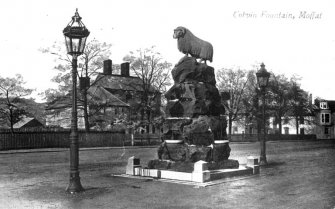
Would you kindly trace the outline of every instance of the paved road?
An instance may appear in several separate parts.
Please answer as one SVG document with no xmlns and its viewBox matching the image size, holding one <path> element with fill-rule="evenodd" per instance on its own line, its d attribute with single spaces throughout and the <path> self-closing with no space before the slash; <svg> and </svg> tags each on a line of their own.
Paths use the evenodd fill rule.
<svg viewBox="0 0 335 209">
<path fill-rule="evenodd" d="M 245 178 L 232 179 L 221 184 L 203 188 L 195 188 L 190 186 L 139 179 L 134 179 L 115 177 L 110 174 L 124 174 L 127 158 L 134 155 L 141 158 L 143 164 L 156 156 L 155 148 L 130 149 L 126 148 L 112 149 L 102 149 L 84 150 L 80 152 L 80 169 L 81 181 L 86 191 L 80 194 L 72 195 L 65 193 L 65 189 L 68 184 L 69 156 L 68 150 L 38 150 L 41 152 L 22 152 L 18 153 L 0 152 L 0 208 L 152 208 L 270 208 L 309 208 L 313 209 L 324 208 L 335 209 L 335 141 L 267 142 L 267 154 L 269 165 L 261 168 L 261 174 Z M 259 143 L 232 143 L 231 159 L 238 159 L 241 163 L 245 163 L 246 156 L 250 155 L 259 156 Z"/>
</svg>

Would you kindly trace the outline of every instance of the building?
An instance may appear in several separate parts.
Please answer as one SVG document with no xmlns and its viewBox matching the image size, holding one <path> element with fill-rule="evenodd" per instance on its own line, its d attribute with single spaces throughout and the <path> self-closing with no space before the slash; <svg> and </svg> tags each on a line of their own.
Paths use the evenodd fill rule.
<svg viewBox="0 0 335 209">
<path fill-rule="evenodd" d="M 44 127 L 44 126 L 41 122 L 34 118 L 28 117 L 23 117 L 20 121 L 14 124 L 13 127 L 15 129 L 22 129 L 33 128 Z"/>
<path fill-rule="evenodd" d="M 104 129 L 114 123 L 121 120 L 129 120 L 129 105 L 123 102 L 115 96 L 103 88 L 99 86 L 92 86 L 87 90 L 88 110 L 90 117 L 89 122 L 91 126 L 95 126 L 100 128 L 98 129 Z M 53 101 L 49 103 L 46 108 L 46 126 L 51 127 L 59 127 L 67 129 L 71 128 L 72 99 L 70 95 L 65 95 L 67 96 L 60 97 Z M 85 127 L 83 105 L 82 101 L 78 99 L 78 109 L 77 107 L 78 115 L 78 129 L 84 129 Z"/>
<path fill-rule="evenodd" d="M 318 139 L 335 139 L 335 101 L 327 100 L 315 99 L 314 101 L 314 105 L 315 109 L 314 109 L 316 121 L 316 134 Z"/>
<path fill-rule="evenodd" d="M 130 120 L 130 105 L 122 101 L 117 97 L 102 87 L 96 85 L 90 87 L 88 91 L 88 98 L 90 105 L 89 104 L 90 116 L 90 124 L 94 126 L 94 129 L 108 129 L 112 128 L 115 124 L 122 124 L 126 125 Z"/>
<path fill-rule="evenodd" d="M 143 87 L 144 83 L 140 77 L 130 75 L 130 64 L 126 62 L 121 64 L 121 70 L 120 74 L 113 73 L 112 64 L 112 60 L 105 60 L 104 62 L 103 73 L 99 73 L 95 81 L 94 80 L 94 85 L 97 85 L 103 88 L 121 100 L 125 104 L 129 105 L 129 111 L 130 113 L 129 120 L 136 123 L 136 122 L 142 121 L 143 110 L 146 115 L 144 110 L 142 102 L 142 98 L 144 93 Z M 151 115 L 149 116 L 151 121 L 153 120 L 155 116 L 159 116 L 161 112 L 160 113 L 161 101 L 161 95 L 158 91 L 151 87 L 147 93 L 149 93 L 149 97 L 155 94 L 156 96 L 151 107 L 153 111 Z M 147 132 L 153 127 L 146 127 Z M 143 119 L 146 120 L 147 118 L 147 114 Z"/>
<path fill-rule="evenodd" d="M 299 117 L 298 124 L 298 128 L 294 117 L 290 114 L 282 118 L 282 127 L 281 134 L 297 134 L 297 127 L 298 129 L 298 134 L 302 135 L 307 134 L 315 134 L 317 139 L 335 139 L 335 101 L 331 100 L 315 99 L 313 104 L 311 104 L 312 108 L 312 111 L 308 112 L 301 117 Z M 254 120 L 249 122 L 247 118 L 242 122 L 238 123 L 234 121 L 232 128 L 232 134 L 257 134 L 257 122 Z M 268 134 L 274 134 L 279 133 L 279 125 L 275 121 L 274 117 L 270 117 L 268 120 Z"/>
<path fill-rule="evenodd" d="M 103 72 L 98 74 L 98 75 L 88 90 L 88 101 L 90 116 L 90 125 L 94 126 L 94 128 L 99 127 L 98 129 L 105 129 L 119 123 L 128 123 L 141 121 L 141 111 L 143 107 L 141 100 L 143 95 L 143 82 L 139 77 L 131 76 L 129 70 L 129 63 L 121 63 L 121 73 L 119 74 L 113 73 L 112 66 L 112 60 L 104 60 Z M 67 95 L 49 103 L 46 109 L 47 114 L 46 125 L 49 126 L 59 126 L 65 128 L 70 128 L 71 124 L 71 109 L 72 105 L 71 100 L 71 96 Z M 78 99 L 78 128 L 81 129 L 85 127 L 83 113 L 82 102 Z M 156 91 L 152 88 L 149 94 L 158 93 L 154 101 L 154 109 L 158 109 L 160 112 L 161 97 L 160 93 Z M 146 127 L 146 130 L 152 130 L 152 127 Z"/>
<path fill-rule="evenodd" d="M 303 134 L 301 135 L 308 134 L 315 134 L 316 126 L 315 120 L 315 116 L 313 115 L 305 115 L 303 116 L 298 118 L 298 128 L 295 117 L 291 116 L 286 116 L 282 118 L 282 128 L 281 133 L 284 134 L 297 134 L 297 127 L 298 129 L 298 134 Z M 280 133 L 279 132 L 279 125 L 275 123 L 275 118 L 270 116 L 269 121 L 269 133 L 274 134 Z"/>
</svg>

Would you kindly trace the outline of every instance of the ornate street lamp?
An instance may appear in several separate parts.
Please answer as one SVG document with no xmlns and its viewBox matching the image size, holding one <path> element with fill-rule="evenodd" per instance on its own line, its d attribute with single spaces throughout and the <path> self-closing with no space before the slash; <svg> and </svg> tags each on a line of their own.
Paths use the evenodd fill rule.
<svg viewBox="0 0 335 209">
<path fill-rule="evenodd" d="M 78 138 L 77 99 L 77 57 L 83 53 L 85 46 L 86 40 L 90 32 L 81 21 L 81 18 L 78 13 L 78 9 L 77 8 L 75 14 L 69 24 L 64 28 L 63 33 L 65 37 L 65 41 L 68 55 L 69 53 L 72 57 L 72 112 L 71 122 L 70 145 L 70 181 L 69 185 L 66 190 L 70 193 L 80 192 L 84 190 L 82 186 L 80 181 L 79 170 L 79 147 Z"/>
<path fill-rule="evenodd" d="M 256 74 L 257 78 L 257 82 L 262 92 L 263 96 L 263 136 L 260 143 L 261 147 L 260 161 L 260 165 L 265 165 L 267 164 L 266 155 L 266 134 L 265 115 L 265 89 L 268 85 L 270 74 L 265 68 L 264 62 L 263 64 L 262 62 L 261 67 Z"/>
</svg>

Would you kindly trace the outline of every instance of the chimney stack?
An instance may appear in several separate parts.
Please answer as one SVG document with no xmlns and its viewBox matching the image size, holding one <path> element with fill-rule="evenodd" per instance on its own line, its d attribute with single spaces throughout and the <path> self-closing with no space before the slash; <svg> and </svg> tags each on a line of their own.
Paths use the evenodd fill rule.
<svg viewBox="0 0 335 209">
<path fill-rule="evenodd" d="M 129 62 L 124 62 L 126 63 L 122 63 L 121 66 L 121 76 L 128 77 L 129 77 Z"/>
<path fill-rule="evenodd" d="M 313 94 L 310 94 L 308 100 L 309 98 L 309 105 L 313 105 L 312 104 L 313 99 L 311 98 L 313 98 L 312 95 Z"/>
<path fill-rule="evenodd" d="M 104 60 L 103 63 L 103 74 L 108 75 L 112 75 L 112 60 L 108 59 L 106 60 Z"/>
</svg>

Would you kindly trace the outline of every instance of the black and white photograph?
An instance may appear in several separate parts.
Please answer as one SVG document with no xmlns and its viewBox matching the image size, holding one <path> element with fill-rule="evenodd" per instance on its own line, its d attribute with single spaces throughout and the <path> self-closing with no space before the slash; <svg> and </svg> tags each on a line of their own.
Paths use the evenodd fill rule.
<svg viewBox="0 0 335 209">
<path fill-rule="evenodd" d="M 207 0 L 60 0 L 56 1 L 30 0 L 13 0 L 0 2 L 0 61 L 0 209 L 228 209 L 335 209 L 335 2 L 328 0 L 242 0 L 231 1 Z"/>
</svg>

